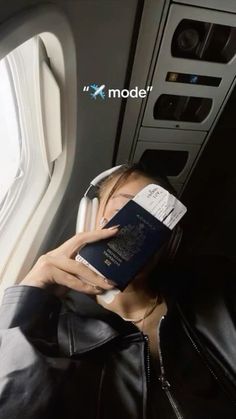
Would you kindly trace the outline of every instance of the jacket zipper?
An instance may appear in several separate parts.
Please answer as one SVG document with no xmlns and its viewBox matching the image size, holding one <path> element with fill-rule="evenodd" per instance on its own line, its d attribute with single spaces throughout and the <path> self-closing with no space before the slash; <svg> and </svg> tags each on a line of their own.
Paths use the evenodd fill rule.
<svg viewBox="0 0 236 419">
<path fill-rule="evenodd" d="M 170 390 L 171 386 L 169 382 L 166 377 L 165 372 L 163 361 L 163 358 L 161 350 L 160 341 L 160 330 L 161 324 L 165 317 L 166 316 L 162 316 L 159 323 L 158 330 L 158 343 L 160 362 L 160 367 L 161 373 L 159 377 L 158 378 L 161 383 L 161 387 L 164 392 L 165 390 L 165 393 L 170 403 L 175 414 L 177 419 L 183 419 L 183 417 L 179 410 L 177 406 L 177 404 Z"/>
<path fill-rule="evenodd" d="M 144 334 L 143 337 L 144 337 L 145 345 L 145 363 L 147 375 L 147 381 L 148 387 L 150 384 L 150 355 L 149 340 L 148 336 Z"/>
</svg>

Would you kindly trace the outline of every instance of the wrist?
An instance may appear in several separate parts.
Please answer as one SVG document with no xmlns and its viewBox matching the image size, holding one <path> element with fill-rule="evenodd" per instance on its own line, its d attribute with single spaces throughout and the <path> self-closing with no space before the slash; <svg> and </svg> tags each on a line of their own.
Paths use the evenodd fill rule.
<svg viewBox="0 0 236 419">
<path fill-rule="evenodd" d="M 45 289 L 47 286 L 47 284 L 42 281 L 41 281 L 38 279 L 34 279 L 26 277 L 27 278 L 25 278 L 18 284 L 21 285 L 32 286 Z"/>
</svg>

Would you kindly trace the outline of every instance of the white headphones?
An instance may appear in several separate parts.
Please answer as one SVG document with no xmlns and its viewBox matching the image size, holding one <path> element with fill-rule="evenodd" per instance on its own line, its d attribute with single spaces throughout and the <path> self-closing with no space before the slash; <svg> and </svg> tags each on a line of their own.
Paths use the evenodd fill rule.
<svg viewBox="0 0 236 419">
<path fill-rule="evenodd" d="M 96 220 L 96 216 L 98 211 L 99 204 L 99 200 L 97 196 L 97 191 L 99 183 L 104 180 L 114 172 L 118 170 L 122 165 L 118 165 L 101 173 L 92 180 L 89 186 L 80 202 L 78 212 L 76 224 L 76 233 L 87 231 L 92 231 L 95 227 Z"/>
<path fill-rule="evenodd" d="M 92 180 L 83 197 L 80 202 L 77 216 L 76 227 L 76 233 L 87 231 L 91 231 L 95 229 L 96 218 L 99 206 L 99 200 L 97 196 L 98 187 L 101 181 L 105 180 L 109 176 L 114 172 L 118 170 L 123 165 L 118 165 L 101 173 Z M 167 246 L 165 258 L 169 261 L 173 260 L 176 254 L 180 244 L 183 232 L 179 224 L 173 229 L 173 231 Z"/>
</svg>

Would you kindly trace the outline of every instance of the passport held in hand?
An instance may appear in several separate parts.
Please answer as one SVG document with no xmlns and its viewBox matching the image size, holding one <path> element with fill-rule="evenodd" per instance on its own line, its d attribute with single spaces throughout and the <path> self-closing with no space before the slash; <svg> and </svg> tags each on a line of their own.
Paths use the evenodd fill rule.
<svg viewBox="0 0 236 419">
<path fill-rule="evenodd" d="M 172 230 L 188 209 L 176 198 L 166 190 L 160 186 L 155 184 L 149 184 L 140 191 L 136 196 L 120 209 L 118 213 L 111 218 L 104 228 L 108 228 L 116 225 L 120 225 L 119 231 L 114 237 L 91 243 L 86 244 L 79 252 L 75 259 L 84 263 L 91 269 L 103 276 L 113 281 L 118 289 L 122 291 L 135 276 L 153 254 L 157 252 L 170 237 Z"/>
</svg>

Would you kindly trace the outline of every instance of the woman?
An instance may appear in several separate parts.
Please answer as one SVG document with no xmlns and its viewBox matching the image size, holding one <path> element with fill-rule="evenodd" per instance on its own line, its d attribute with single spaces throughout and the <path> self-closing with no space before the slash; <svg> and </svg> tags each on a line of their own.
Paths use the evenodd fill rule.
<svg viewBox="0 0 236 419">
<path fill-rule="evenodd" d="M 21 283 L 6 290 L 0 312 L 1 341 L 0 358 L 0 419 L 23 418 L 117 419 L 165 418 L 218 419 L 224 415 L 229 419 L 236 418 L 236 376 L 235 286 L 228 277 L 227 282 L 214 278 L 214 286 L 187 274 L 170 275 L 158 269 L 159 261 L 163 258 L 164 248 L 155 255 L 122 293 L 118 294 L 111 304 L 105 304 L 100 295 L 105 290 L 111 289 L 113 285 L 73 259 L 76 253 L 86 243 L 114 236 L 119 228 L 100 229 L 127 201 L 149 183 L 159 183 L 165 187 L 169 186 L 163 181 L 155 179 L 138 167 L 124 167 L 101 185 L 96 231 L 78 234 L 56 249 L 41 257 Z"/>
</svg>

